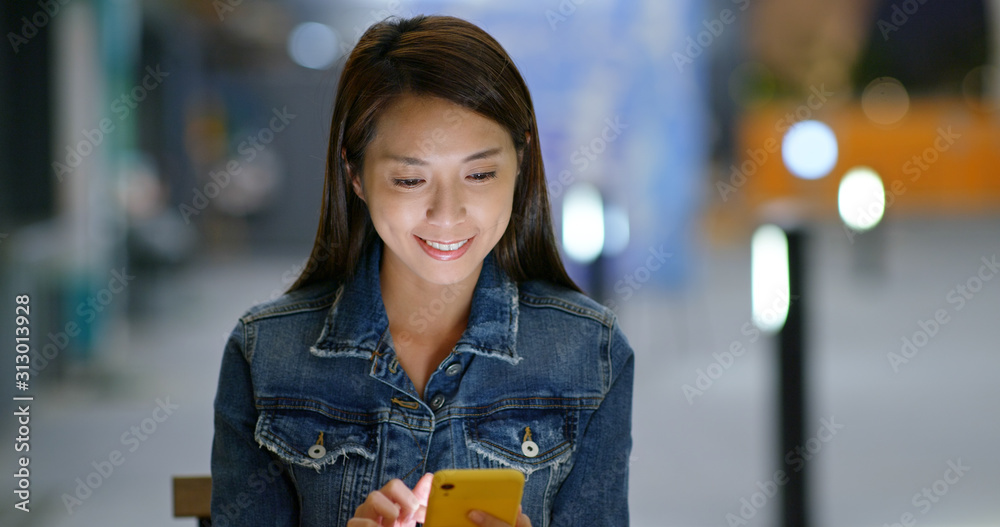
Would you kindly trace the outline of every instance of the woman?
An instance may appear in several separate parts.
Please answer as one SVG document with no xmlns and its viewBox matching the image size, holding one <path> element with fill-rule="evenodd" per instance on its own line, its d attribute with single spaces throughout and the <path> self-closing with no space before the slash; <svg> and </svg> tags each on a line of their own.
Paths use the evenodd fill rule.
<svg viewBox="0 0 1000 527">
<path fill-rule="evenodd" d="M 535 117 L 528 89 L 505 50 L 479 27 L 453 17 L 420 17 L 376 23 L 363 36 L 344 64 L 333 113 L 321 218 L 308 267 L 283 297 L 250 308 L 237 323 L 225 349 L 215 407 L 212 505 L 213 525 L 289 525 L 412 526 L 423 520 L 432 472 L 447 468 L 515 468 L 527 475 L 518 527 L 558 525 L 628 525 L 627 488 L 634 353 L 611 310 L 585 296 L 565 273 L 554 241 Z M 474 510 L 469 519 L 477 525 L 506 525 Z"/>
</svg>

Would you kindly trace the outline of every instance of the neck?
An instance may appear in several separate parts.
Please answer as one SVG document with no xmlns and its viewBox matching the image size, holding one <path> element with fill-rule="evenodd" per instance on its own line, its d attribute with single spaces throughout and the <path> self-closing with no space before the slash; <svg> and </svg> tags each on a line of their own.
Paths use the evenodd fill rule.
<svg viewBox="0 0 1000 527">
<path fill-rule="evenodd" d="M 416 277 L 405 267 L 399 273 L 390 262 L 383 253 L 383 263 L 379 271 L 381 292 L 390 328 L 394 335 L 406 334 L 413 343 L 430 343 L 450 336 L 456 341 L 466 328 L 471 307 L 472 295 L 483 265 L 461 282 L 444 285 L 431 283 Z"/>
</svg>

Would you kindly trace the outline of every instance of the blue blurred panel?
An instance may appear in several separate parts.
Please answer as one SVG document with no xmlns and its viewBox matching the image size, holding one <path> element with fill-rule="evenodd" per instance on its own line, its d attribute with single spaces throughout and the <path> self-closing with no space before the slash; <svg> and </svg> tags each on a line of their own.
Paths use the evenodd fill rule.
<svg viewBox="0 0 1000 527">
<path fill-rule="evenodd" d="M 626 251 L 604 263 L 604 291 L 588 291 L 607 304 L 621 304 L 646 285 L 662 289 L 680 288 L 691 270 L 696 222 L 702 200 L 699 183 L 707 155 L 705 100 L 708 67 L 706 53 L 679 69 L 671 55 L 684 48 L 686 36 L 697 34 L 704 18 L 703 5 L 689 0 L 665 2 L 616 2 L 593 0 L 581 3 L 552 1 L 470 5 L 457 2 L 415 2 L 413 12 L 444 13 L 466 18 L 487 30 L 507 49 L 529 84 L 538 119 L 557 236 L 561 229 L 561 202 L 566 188 L 576 182 L 591 182 L 601 187 L 606 203 L 615 203 L 629 211 L 631 234 Z M 565 259 L 568 271 L 583 288 L 591 282 L 588 266 Z"/>
</svg>

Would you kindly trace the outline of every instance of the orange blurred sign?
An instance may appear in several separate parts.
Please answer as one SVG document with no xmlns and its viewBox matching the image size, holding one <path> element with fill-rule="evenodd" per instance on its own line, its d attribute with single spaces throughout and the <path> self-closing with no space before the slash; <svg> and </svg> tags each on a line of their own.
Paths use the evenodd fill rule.
<svg viewBox="0 0 1000 527">
<path fill-rule="evenodd" d="M 844 174 L 856 166 L 869 166 L 881 176 L 886 190 L 886 214 L 962 214 L 1000 210 L 1000 112 L 986 113 L 976 111 L 964 100 L 914 99 L 903 117 L 890 125 L 877 124 L 868 117 L 859 103 L 828 105 L 810 116 L 829 125 L 837 136 L 839 153 L 837 163 L 830 174 L 819 180 L 804 180 L 794 177 L 788 170 L 781 157 L 781 142 L 790 122 L 788 107 L 771 106 L 745 112 L 738 131 L 737 155 L 722 180 L 716 182 L 716 193 L 725 200 L 738 191 L 753 211 L 774 200 L 796 197 L 812 215 L 836 217 L 838 185 Z"/>
</svg>

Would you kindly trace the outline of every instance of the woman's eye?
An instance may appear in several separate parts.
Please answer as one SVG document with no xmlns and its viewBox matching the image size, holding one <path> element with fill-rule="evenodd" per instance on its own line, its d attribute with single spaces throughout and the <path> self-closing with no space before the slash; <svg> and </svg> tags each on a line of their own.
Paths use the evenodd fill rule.
<svg viewBox="0 0 1000 527">
<path fill-rule="evenodd" d="M 394 179 L 393 182 L 394 185 L 406 188 L 412 188 L 416 186 L 422 180 L 418 179 Z"/>
<path fill-rule="evenodd" d="M 483 181 L 495 178 L 496 176 L 496 171 L 492 172 L 476 173 L 469 176 L 470 177 L 477 181 Z"/>
<path fill-rule="evenodd" d="M 414 188 L 422 182 L 422 179 L 416 178 L 407 178 L 405 179 L 393 179 L 392 182 L 395 186 L 406 188 Z M 496 178 L 496 171 L 489 172 L 475 173 L 468 176 L 475 181 L 485 181 L 491 179 Z"/>
</svg>

